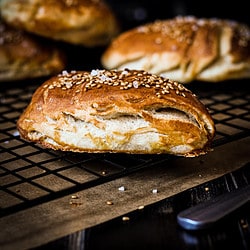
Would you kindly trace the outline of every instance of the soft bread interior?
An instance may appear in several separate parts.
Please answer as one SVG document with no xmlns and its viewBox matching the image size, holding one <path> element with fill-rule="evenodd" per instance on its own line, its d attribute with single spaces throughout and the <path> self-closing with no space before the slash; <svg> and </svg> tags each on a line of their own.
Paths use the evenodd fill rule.
<svg viewBox="0 0 250 250">
<path fill-rule="evenodd" d="M 47 117 L 46 123 L 34 124 L 34 130 L 29 133 L 29 137 L 33 140 L 42 140 L 46 145 L 49 144 L 53 147 L 63 146 L 67 148 L 67 144 L 74 151 L 83 151 L 84 147 L 88 151 L 109 151 L 112 147 L 112 152 L 127 152 L 136 153 L 154 152 L 158 153 L 164 147 L 168 146 L 166 142 L 169 142 L 169 152 L 177 154 L 184 154 L 192 149 L 194 142 L 192 138 L 192 132 L 188 131 L 178 130 L 173 131 L 172 126 L 167 125 L 172 122 L 184 123 L 193 128 L 197 127 L 191 131 L 195 131 L 199 130 L 199 124 L 197 120 L 189 115 L 182 111 L 167 107 L 153 110 L 144 110 L 147 118 L 145 119 L 142 114 L 135 115 L 119 113 L 114 117 L 96 116 L 91 119 L 85 120 L 68 113 L 64 113 L 58 120 Z M 150 120 L 165 122 L 166 126 L 164 131 L 157 128 Z"/>
<path fill-rule="evenodd" d="M 250 71 L 250 67 L 244 61 L 240 62 L 233 62 L 232 56 L 227 56 L 223 55 L 218 57 L 196 74 L 195 79 L 202 81 L 207 81 L 214 82 L 226 80 L 229 76 L 232 79 L 240 77 L 249 77 Z M 133 61 L 127 61 L 117 67 L 120 71 L 126 68 L 133 68 L 139 70 L 145 69 L 149 72 L 155 73 L 160 75 L 166 78 L 173 79 L 180 82 L 185 83 L 191 82 L 194 78 L 194 69 L 195 65 L 191 62 L 188 67 L 180 67 L 180 64 L 176 64 L 170 65 L 167 69 L 165 64 L 156 64 L 152 57 L 144 55 L 144 57 L 137 59 Z M 158 61 L 163 60 L 159 54 Z"/>
</svg>

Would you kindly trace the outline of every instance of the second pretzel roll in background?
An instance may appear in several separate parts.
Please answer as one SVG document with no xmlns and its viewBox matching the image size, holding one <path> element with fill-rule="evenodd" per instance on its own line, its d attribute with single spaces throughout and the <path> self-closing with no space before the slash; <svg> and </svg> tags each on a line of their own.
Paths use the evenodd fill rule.
<svg viewBox="0 0 250 250">
<path fill-rule="evenodd" d="M 43 146 L 57 150 L 98 153 L 102 152 L 140 154 L 159 154 L 163 153 L 189 157 L 197 156 L 208 152 L 215 133 L 214 123 L 207 109 L 192 92 L 179 83 L 144 71 L 134 70 L 98 70 L 84 71 L 75 71 L 69 72 L 65 71 L 43 83 L 35 92 L 30 103 L 17 122 L 17 128 L 24 139 L 42 144 Z"/>
<path fill-rule="evenodd" d="M 59 49 L 55 44 L 47 40 L 29 33 L 14 28 L 0 21 L 0 81 L 1 83 L 41 77 L 49 77 L 60 72 L 65 68 L 67 61 L 66 55 L 63 50 Z"/>
<path fill-rule="evenodd" d="M 250 28 L 245 24 L 230 20 L 214 18 L 197 18 L 193 16 L 178 16 L 172 19 L 160 20 L 139 26 L 123 32 L 117 37 L 112 42 L 103 53 L 101 60 L 103 67 L 107 69 L 122 69 L 127 68 L 143 70 L 185 83 L 193 81 L 219 82 L 225 80 L 250 78 Z"/>
<path fill-rule="evenodd" d="M 110 6 L 103 0 L 21 0 L 1 0 L 0 3 L 1 14 L 4 21 L 10 25 L 22 30 L 52 39 L 65 42 L 71 44 L 91 47 L 107 45 L 113 37 L 117 35 L 120 29 L 118 21 Z"/>
</svg>

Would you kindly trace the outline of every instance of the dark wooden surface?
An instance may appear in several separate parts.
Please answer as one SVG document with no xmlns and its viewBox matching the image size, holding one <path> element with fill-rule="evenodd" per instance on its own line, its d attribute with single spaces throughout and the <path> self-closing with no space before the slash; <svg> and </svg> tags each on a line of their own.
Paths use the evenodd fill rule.
<svg viewBox="0 0 250 250">
<path fill-rule="evenodd" d="M 102 249 L 194 249 L 230 249 L 245 250 L 250 249 L 250 202 L 230 214 L 217 223 L 206 229 L 197 231 L 189 231 L 180 227 L 177 222 L 177 214 L 182 210 L 236 189 L 242 187 L 249 185 L 250 179 L 250 163 L 241 168 L 216 179 L 185 191 L 169 198 L 145 207 L 141 210 L 137 210 L 128 214 L 123 215 L 130 218 L 128 221 L 123 221 L 123 216 L 104 223 L 62 238 L 58 240 L 37 248 L 35 250 L 54 249 L 83 249 L 87 250 Z M 209 187 L 210 193 L 204 190 Z"/>
</svg>

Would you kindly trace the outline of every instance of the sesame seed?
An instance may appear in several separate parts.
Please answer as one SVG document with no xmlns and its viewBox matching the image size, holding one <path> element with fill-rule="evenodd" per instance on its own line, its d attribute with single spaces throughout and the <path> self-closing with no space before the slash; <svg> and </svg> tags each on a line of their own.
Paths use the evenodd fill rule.
<svg viewBox="0 0 250 250">
<path fill-rule="evenodd" d="M 92 106 L 94 108 L 98 108 L 99 104 L 98 106 L 98 103 L 93 103 Z"/>
<path fill-rule="evenodd" d="M 138 81 L 133 81 L 133 86 L 134 88 L 138 88 L 139 86 L 139 85 Z"/>
<path fill-rule="evenodd" d="M 72 89 L 77 85 L 81 85 L 84 92 L 97 88 L 96 89 L 102 88 L 104 85 L 109 86 L 117 87 L 121 90 L 128 90 L 132 88 L 150 88 L 155 90 L 155 95 L 159 98 L 163 98 L 163 96 L 169 94 L 173 89 L 175 94 L 186 97 L 186 92 L 191 92 L 181 84 L 175 81 L 171 81 L 171 80 L 164 77 L 149 73 L 143 70 L 131 70 L 127 69 L 121 70 L 114 70 L 94 69 L 89 72 L 81 71 L 73 71 L 69 72 L 65 70 L 58 74 L 56 79 L 50 84 L 46 84 L 44 88 L 46 87 L 50 89 L 59 88 L 63 90 Z M 75 89 L 76 94 L 80 92 L 79 87 Z"/>
</svg>

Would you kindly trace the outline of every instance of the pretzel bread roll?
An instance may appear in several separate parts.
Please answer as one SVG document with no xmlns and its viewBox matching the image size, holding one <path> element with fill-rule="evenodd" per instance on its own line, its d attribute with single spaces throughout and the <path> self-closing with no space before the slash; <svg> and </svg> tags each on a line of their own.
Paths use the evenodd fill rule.
<svg viewBox="0 0 250 250">
<path fill-rule="evenodd" d="M 17 123 L 20 134 L 24 139 L 39 143 L 46 147 L 58 150 L 80 152 L 97 152 L 148 154 L 157 154 L 164 153 L 190 157 L 207 153 L 210 149 L 211 142 L 214 136 L 215 130 L 213 121 L 207 109 L 197 98 L 194 94 L 179 83 L 144 71 L 134 70 L 109 71 L 96 69 L 90 72 L 78 71 L 67 72 L 65 71 L 43 83 L 35 92 L 29 105 L 21 115 Z"/>
<path fill-rule="evenodd" d="M 250 28 L 245 24 L 230 20 L 226 20 L 213 18 L 198 18 L 191 16 L 178 16 L 172 19 L 160 20 L 130 29 L 118 35 L 106 49 L 103 54 L 101 60 L 103 67 L 107 69 L 122 69 L 126 68 L 141 69 L 184 83 L 188 83 L 195 80 L 210 82 L 216 82 L 233 79 L 250 78 Z"/>
<path fill-rule="evenodd" d="M 0 82 L 13 81 L 18 80 L 29 79 L 39 77 L 49 76 L 60 73 L 65 67 L 66 63 L 66 56 L 63 51 L 58 48 L 54 45 L 46 41 L 35 36 L 9 26 L 4 23 L 0 22 Z"/>
<path fill-rule="evenodd" d="M 103 0 L 21 0 L 1 0 L 0 2 L 1 14 L 4 21 L 9 24 L 20 29 L 42 36 L 72 44 L 90 47 L 105 45 L 109 43 L 111 39 L 119 32 L 119 26 L 118 21 L 109 5 Z"/>
</svg>

